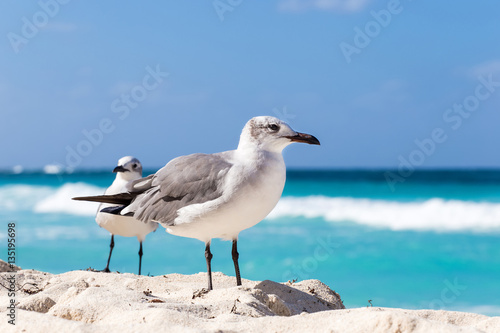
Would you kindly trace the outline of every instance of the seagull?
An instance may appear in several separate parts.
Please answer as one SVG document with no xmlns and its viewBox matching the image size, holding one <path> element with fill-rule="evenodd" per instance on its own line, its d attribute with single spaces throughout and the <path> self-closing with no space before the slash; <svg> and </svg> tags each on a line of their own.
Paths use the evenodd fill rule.
<svg viewBox="0 0 500 333">
<path fill-rule="evenodd" d="M 137 220 L 133 217 L 112 214 L 116 206 L 108 203 L 101 203 L 98 208 L 96 216 L 96 221 L 98 225 L 111 233 L 110 251 L 106 267 L 102 272 L 110 272 L 109 267 L 111 257 L 114 246 L 114 235 L 118 235 L 126 237 L 137 237 L 140 244 L 139 255 L 139 275 L 141 275 L 141 267 L 143 251 L 142 244 L 147 234 L 157 229 L 158 223 L 150 221 L 146 223 Z M 142 166 L 137 158 L 130 156 L 125 156 L 118 161 L 118 165 L 114 168 L 113 172 L 116 173 L 116 177 L 110 187 L 105 191 L 105 195 L 116 195 L 127 191 L 126 186 L 128 182 L 142 178 Z"/>
<path fill-rule="evenodd" d="M 321 144 L 314 136 L 294 131 L 288 124 L 274 117 L 268 116 L 261 116 L 250 119 L 243 128 L 237 149 L 213 154 L 203 154 L 199 153 L 175 158 L 154 174 L 144 178 L 132 181 L 127 186 L 128 192 L 117 195 L 72 198 L 78 200 L 105 202 L 118 205 L 113 213 L 123 216 L 131 216 L 146 223 L 153 221 L 160 223 L 170 234 L 197 239 L 205 243 L 205 255 L 207 267 L 208 289 L 212 290 L 211 260 L 213 256 L 210 250 L 211 239 L 232 240 L 232 257 L 235 269 L 237 286 L 241 286 L 241 278 L 238 260 L 237 241 L 240 232 L 255 225 L 264 219 L 276 205 L 280 198 L 285 185 L 286 169 L 282 153 L 283 149 L 291 143 L 300 142 L 316 145 Z"/>
</svg>

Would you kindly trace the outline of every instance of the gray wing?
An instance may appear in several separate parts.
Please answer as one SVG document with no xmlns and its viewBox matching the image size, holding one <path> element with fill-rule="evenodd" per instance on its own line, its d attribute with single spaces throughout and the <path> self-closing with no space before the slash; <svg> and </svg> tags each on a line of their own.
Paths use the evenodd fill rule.
<svg viewBox="0 0 500 333">
<path fill-rule="evenodd" d="M 144 222 L 156 221 L 166 225 L 173 225 L 179 209 L 194 204 L 201 203 L 217 199 L 222 195 L 222 188 L 224 177 L 233 165 L 223 158 L 224 154 L 193 154 L 186 156 L 182 156 L 172 160 L 155 174 L 129 183 L 128 190 L 132 193 L 139 193 L 126 210 L 127 214 L 132 212 L 134 217 Z"/>
</svg>

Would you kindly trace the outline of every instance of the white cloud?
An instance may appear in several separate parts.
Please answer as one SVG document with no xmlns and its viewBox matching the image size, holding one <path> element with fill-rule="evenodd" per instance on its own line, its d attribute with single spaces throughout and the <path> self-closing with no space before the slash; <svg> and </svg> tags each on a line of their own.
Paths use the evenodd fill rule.
<svg viewBox="0 0 500 333">
<path fill-rule="evenodd" d="M 310 10 L 317 10 L 337 12 L 355 12 L 363 10 L 372 0 L 282 0 L 278 5 L 279 10 L 285 11 L 298 12 Z"/>
</svg>

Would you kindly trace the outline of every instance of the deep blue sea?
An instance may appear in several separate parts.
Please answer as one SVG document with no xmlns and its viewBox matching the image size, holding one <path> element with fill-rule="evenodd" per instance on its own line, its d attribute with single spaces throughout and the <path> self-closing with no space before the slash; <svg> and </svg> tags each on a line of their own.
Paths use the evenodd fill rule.
<svg viewBox="0 0 500 333">
<path fill-rule="evenodd" d="M 274 211 L 258 225 L 241 233 L 238 242 L 242 275 L 246 279 L 278 281 L 320 279 L 341 295 L 346 307 L 368 306 L 369 299 L 374 306 L 420 309 L 443 309 L 500 315 L 500 171 L 490 170 L 442 171 L 419 171 L 393 185 L 386 181 L 386 171 L 296 171 L 288 171 L 286 184 L 282 199 Z M 70 197 L 102 194 L 114 178 L 114 173 L 89 171 L 62 175 L 28 172 L 18 174 L 0 173 L 0 245 L 7 242 L 7 222 L 16 223 L 17 263 L 22 267 L 57 273 L 92 267 L 98 269 L 104 268 L 108 257 L 110 236 L 105 230 L 98 227 L 94 220 L 97 204 L 71 201 Z M 144 243 L 143 274 L 158 275 L 172 273 L 192 274 L 205 270 L 204 244 L 197 240 L 171 236 L 160 226 L 157 231 L 149 235 Z M 137 272 L 139 244 L 136 239 L 116 236 L 110 269 L 121 272 Z M 212 269 L 234 276 L 230 242 L 214 240 L 212 244 Z M 0 256 L 4 261 L 8 255 L 4 249 Z"/>
</svg>

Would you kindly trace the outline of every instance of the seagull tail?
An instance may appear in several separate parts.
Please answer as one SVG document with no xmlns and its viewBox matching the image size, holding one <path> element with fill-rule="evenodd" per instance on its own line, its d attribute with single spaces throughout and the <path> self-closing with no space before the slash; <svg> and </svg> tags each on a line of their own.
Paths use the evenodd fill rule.
<svg viewBox="0 0 500 333">
<path fill-rule="evenodd" d="M 75 197 L 71 200 L 86 201 L 97 202 L 114 204 L 123 205 L 129 205 L 132 201 L 134 198 L 136 196 L 130 193 L 118 193 L 120 194 L 108 195 L 91 196 L 85 197 Z"/>
</svg>

